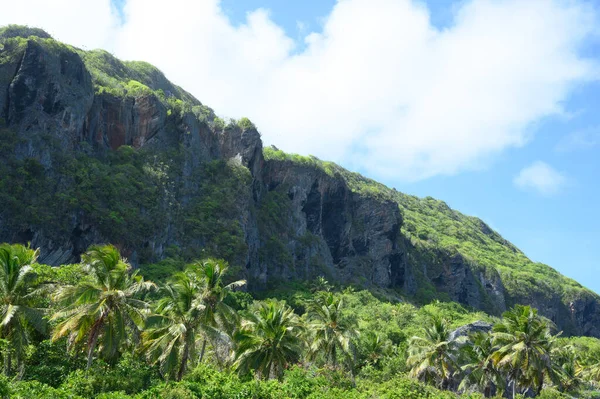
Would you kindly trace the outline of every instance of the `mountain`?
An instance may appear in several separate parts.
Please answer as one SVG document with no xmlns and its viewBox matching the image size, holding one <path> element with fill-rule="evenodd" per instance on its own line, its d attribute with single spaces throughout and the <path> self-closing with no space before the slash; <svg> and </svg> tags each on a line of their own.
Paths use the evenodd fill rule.
<svg viewBox="0 0 600 399">
<path fill-rule="evenodd" d="M 250 290 L 261 290 L 323 275 L 337 283 L 383 288 L 397 295 L 423 304 L 434 299 L 451 300 L 496 315 L 516 303 L 532 304 L 567 334 L 600 336 L 600 297 L 545 265 L 533 262 L 482 221 L 450 209 L 443 201 L 406 195 L 329 162 L 263 147 L 258 130 L 247 118 L 225 121 L 183 89 L 169 82 L 159 70 L 144 62 L 121 61 L 103 50 L 84 51 L 59 42 L 39 29 L 11 26 L 0 30 L 0 206 L 0 242 L 28 242 L 41 250 L 40 261 L 54 266 L 78 261 L 81 253 L 92 243 L 109 242 L 117 244 L 133 263 L 142 268 L 151 263 L 168 266 L 166 259 L 185 261 L 203 256 L 215 256 L 227 259 L 237 274 L 248 279 Z"/>
</svg>

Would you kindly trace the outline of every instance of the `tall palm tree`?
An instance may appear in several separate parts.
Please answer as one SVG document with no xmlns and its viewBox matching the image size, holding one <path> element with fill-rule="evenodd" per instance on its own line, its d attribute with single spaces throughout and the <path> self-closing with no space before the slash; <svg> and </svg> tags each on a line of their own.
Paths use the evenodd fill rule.
<svg viewBox="0 0 600 399">
<path fill-rule="evenodd" d="M 461 367 L 464 374 L 459 390 L 475 389 L 483 393 L 485 397 L 490 397 L 495 394 L 495 390 L 501 393 L 505 384 L 501 371 L 496 367 L 491 358 L 491 356 L 495 349 L 493 345 L 491 334 L 479 331 L 469 336 L 469 341 L 467 345 L 462 346 L 461 350 L 464 357 L 465 364 Z"/>
<path fill-rule="evenodd" d="M 553 372 L 550 354 L 552 349 L 555 337 L 551 334 L 549 322 L 539 316 L 536 309 L 526 306 L 516 305 L 513 309 L 504 313 L 502 321 L 494 326 L 493 333 L 493 342 L 499 349 L 491 356 L 496 366 L 507 371 L 512 384 L 512 392 L 513 398 L 517 392 L 532 389 L 537 393 L 541 391 L 546 376 L 550 377 Z"/>
<path fill-rule="evenodd" d="M 338 357 L 340 357 L 352 367 L 355 355 L 353 340 L 358 336 L 358 332 L 350 323 L 346 317 L 342 314 L 343 304 L 341 298 L 337 297 L 331 292 L 318 292 L 315 297 L 308 305 L 308 313 L 310 338 L 309 358 L 314 359 L 322 355 L 326 362 L 330 363 L 334 368 L 338 368 Z"/>
<path fill-rule="evenodd" d="M 459 344 L 457 340 L 451 340 L 451 332 L 448 323 L 443 319 L 439 317 L 432 317 L 431 324 L 425 328 L 423 337 L 415 336 L 409 340 L 409 356 L 407 360 L 408 366 L 411 367 L 410 376 L 415 377 L 421 380 L 434 384 L 440 388 L 447 389 L 450 385 L 454 376 L 460 369 L 457 360 L 459 348 Z"/>
<path fill-rule="evenodd" d="M 142 333 L 143 343 L 143 349 L 147 351 L 149 359 L 154 363 L 158 362 L 164 375 L 168 377 L 175 374 L 175 380 L 181 380 L 190 361 L 193 361 L 201 332 L 203 328 L 203 315 L 206 309 L 201 297 L 204 290 L 204 284 L 193 271 L 188 269 L 184 272 L 175 274 L 167 284 L 161 288 L 162 297 L 157 301 L 155 310 L 156 315 L 149 317 L 147 321 L 147 329 Z"/>
<path fill-rule="evenodd" d="M 55 299 L 64 307 L 52 316 L 52 320 L 59 320 L 52 337 L 53 341 L 68 335 L 70 345 L 85 341 L 87 348 L 87 369 L 91 366 L 94 352 L 99 342 L 102 356 L 112 361 L 116 358 L 122 346 L 128 339 L 128 330 L 138 335 L 150 306 L 145 301 L 138 299 L 138 295 L 154 288 L 154 284 L 143 280 L 136 272 L 130 273 L 131 267 L 120 255 L 118 249 L 111 245 L 91 246 L 82 257 L 83 268 L 89 274 L 89 278 L 73 286 L 62 287 L 56 292 Z"/>
<path fill-rule="evenodd" d="M 273 377 L 280 378 L 286 366 L 291 363 L 298 360 L 302 351 L 302 344 L 301 335 L 303 328 L 299 318 L 286 303 L 271 300 L 255 303 L 242 323 L 242 327 L 233 335 L 236 343 L 235 360 L 234 366 L 242 373 L 246 373 L 252 370 L 256 371 L 258 376 L 265 379 Z"/>
<path fill-rule="evenodd" d="M 36 330 L 43 333 L 47 329 L 43 318 L 44 310 L 38 307 L 37 299 L 43 288 L 35 284 L 36 276 L 32 268 L 38 256 L 38 251 L 19 244 L 0 244 L 0 339 L 6 340 L 13 353 L 8 352 L 4 354 L 4 373 L 9 376 L 12 372 L 12 358 L 14 354 L 19 371 L 22 372 L 24 350 L 30 342 L 31 331 Z"/>
<path fill-rule="evenodd" d="M 210 259 L 206 259 L 190 265 L 190 269 L 194 271 L 203 284 L 202 301 L 204 308 L 202 315 L 202 323 L 206 326 L 212 327 L 212 329 L 224 328 L 228 330 L 232 329 L 233 323 L 236 318 L 236 312 L 227 305 L 224 301 L 228 294 L 234 289 L 242 286 L 246 284 L 246 280 L 238 280 L 225 285 L 224 278 L 228 270 L 228 265 L 224 260 Z M 203 340 L 200 355 L 200 361 L 202 361 L 204 356 L 207 340 L 206 335 Z"/>
</svg>

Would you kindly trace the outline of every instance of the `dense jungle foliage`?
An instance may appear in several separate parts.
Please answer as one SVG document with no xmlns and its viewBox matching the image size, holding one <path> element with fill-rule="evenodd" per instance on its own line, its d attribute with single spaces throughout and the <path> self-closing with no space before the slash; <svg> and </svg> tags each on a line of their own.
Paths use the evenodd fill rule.
<svg viewBox="0 0 600 399">
<path fill-rule="evenodd" d="M 37 251 L 19 244 L 1 244 L 0 249 L 0 353 L 4 363 L 0 386 L 0 396 L 15 398 L 361 398 L 462 398 L 536 396 L 541 398 L 600 397 L 600 340 L 589 338 L 562 338 L 550 322 L 530 307 L 517 305 L 499 319 L 467 310 L 457 304 L 436 302 L 419 308 L 404 302 L 391 303 L 368 291 L 340 290 L 321 278 L 285 290 L 269 292 L 255 298 L 243 290 L 245 280 L 232 281 L 225 260 L 207 259 L 194 262 L 162 281 L 150 282 L 128 264 L 113 245 L 91 246 L 78 264 L 52 267 L 36 263 Z M 456 328 L 476 321 L 490 327 L 453 334 Z"/>
</svg>

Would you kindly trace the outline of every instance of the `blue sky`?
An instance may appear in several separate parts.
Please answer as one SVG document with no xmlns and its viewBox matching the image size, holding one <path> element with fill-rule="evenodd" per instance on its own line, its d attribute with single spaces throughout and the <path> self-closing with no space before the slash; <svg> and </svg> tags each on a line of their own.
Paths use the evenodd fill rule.
<svg viewBox="0 0 600 399">
<path fill-rule="evenodd" d="M 123 59 L 142 59 L 159 66 L 167 76 L 225 117 L 249 116 L 257 125 L 266 143 L 291 151 L 335 161 L 406 193 L 442 199 L 460 212 L 480 217 L 534 260 L 545 263 L 600 293 L 600 209 L 597 205 L 600 189 L 600 4 L 590 0 L 420 0 L 169 0 L 97 0 L 82 7 L 78 0 L 62 0 L 73 5 L 56 10 L 44 0 L 1 1 L 0 24 L 21 23 L 43 27 L 60 40 L 87 48 L 104 47 Z"/>
<path fill-rule="evenodd" d="M 388 178 L 380 179 L 386 184 L 404 192 L 421 196 L 431 196 L 445 201 L 453 208 L 470 215 L 480 217 L 526 253 L 532 260 L 545 263 L 594 290 L 600 293 L 600 82 L 592 82 L 576 88 L 566 101 L 565 108 L 572 116 L 554 116 L 538 121 L 530 128 L 535 137 L 523 147 L 509 150 L 501 154 L 492 165 L 483 170 L 466 172 L 451 176 L 438 176 L 410 183 Z M 244 23 L 246 12 L 262 7 L 270 10 L 273 20 L 284 27 L 290 37 L 302 37 L 298 21 L 308 30 L 320 30 L 323 20 L 336 1 L 326 0 L 288 1 L 284 0 L 223 0 L 223 8 L 234 23 Z M 512 182 L 522 168 L 537 160 L 542 160 L 565 175 L 567 180 L 563 188 L 553 195 L 543 195 L 534 190 L 522 190 Z M 432 24 L 441 29 L 453 24 L 453 10 L 459 2 L 451 0 L 428 0 Z M 597 143 L 566 150 L 560 148 L 566 137 L 574 132 L 588 130 Z M 592 58 L 600 59 L 600 41 L 591 40 L 584 43 L 583 53 Z"/>
</svg>

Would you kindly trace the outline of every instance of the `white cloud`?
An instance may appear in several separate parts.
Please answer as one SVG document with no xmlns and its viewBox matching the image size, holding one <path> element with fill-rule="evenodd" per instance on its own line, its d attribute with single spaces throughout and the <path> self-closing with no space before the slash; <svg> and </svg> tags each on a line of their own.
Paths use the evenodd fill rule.
<svg viewBox="0 0 600 399">
<path fill-rule="evenodd" d="M 522 189 L 528 190 L 530 189 L 534 190 L 543 195 L 550 195 L 557 194 L 564 186 L 567 180 L 564 174 L 560 173 L 544 162 L 540 161 L 537 161 L 527 167 L 523 168 L 514 180 L 515 185 Z"/>
<path fill-rule="evenodd" d="M 11 24 L 19 24 L 42 28 L 55 38 L 71 45 L 88 49 L 101 48 L 112 50 L 115 40 L 114 34 L 118 21 L 116 10 L 111 6 L 111 0 L 5 0 L 0 0 L 0 26 Z"/>
<path fill-rule="evenodd" d="M 332 159 L 350 167 L 363 169 L 375 176 L 411 180 L 455 173 L 484 166 L 505 148 L 521 146 L 531 138 L 531 125 L 540 118 L 563 112 L 563 104 L 574 86 L 599 77 L 597 62 L 580 57 L 578 49 L 595 30 L 597 16 L 591 6 L 576 1 L 518 0 L 474 0 L 460 3 L 452 26 L 441 31 L 431 25 L 427 8 L 418 0 L 339 0 L 323 23 L 323 31 L 307 34 L 302 49 L 271 18 L 267 10 L 250 11 L 244 24 L 234 25 L 222 11 L 219 0 L 128 0 L 125 9 L 125 23 L 119 30 L 105 30 L 119 20 L 113 12 L 108 22 L 97 23 L 98 33 L 90 36 L 90 43 L 107 42 L 121 58 L 146 60 L 158 66 L 172 79 L 222 115 L 235 117 L 248 116 L 257 124 L 268 144 L 272 143 L 285 150 Z M 59 25 L 53 20 L 63 9 L 41 13 L 23 5 L 37 16 L 29 24 L 45 27 Z M 66 25 L 59 38 L 85 37 L 83 27 Z M 7 3 L 1 21 L 11 21 L 15 1 L 0 0 Z M 29 4 L 34 0 L 20 0 L 17 4 Z M 79 17 L 95 25 L 94 18 Z M 60 0 L 80 4 L 84 0 Z"/>
<path fill-rule="evenodd" d="M 555 149 L 559 152 L 570 152 L 580 150 L 585 150 L 594 148 L 600 146 L 600 126 L 594 126 L 575 131 L 566 135 L 557 144 Z"/>
</svg>

